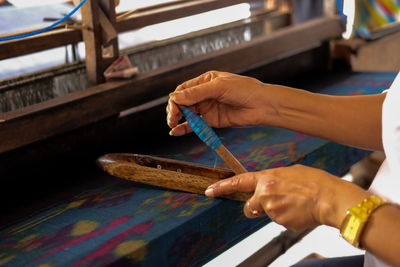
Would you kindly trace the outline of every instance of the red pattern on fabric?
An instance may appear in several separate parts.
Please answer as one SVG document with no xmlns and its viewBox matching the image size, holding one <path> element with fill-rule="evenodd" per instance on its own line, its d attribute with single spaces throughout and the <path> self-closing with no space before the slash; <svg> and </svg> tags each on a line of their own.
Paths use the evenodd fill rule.
<svg viewBox="0 0 400 267">
<path fill-rule="evenodd" d="M 45 258 L 53 254 L 85 241 L 107 232 L 127 222 L 131 217 L 129 216 L 123 216 L 125 217 L 118 218 L 110 222 L 108 227 L 103 228 L 101 229 L 73 239 L 68 242 L 45 254 L 38 258 L 37 260 L 40 260 Z"/>
<path fill-rule="evenodd" d="M 72 266 L 73 267 L 77 267 L 82 265 L 94 259 L 102 256 L 108 253 L 118 245 L 127 237 L 130 235 L 135 234 L 140 235 L 145 233 L 150 229 L 153 224 L 151 221 L 148 221 L 143 223 L 135 225 L 127 230 L 117 235 L 109 240 L 105 243 L 99 248 L 92 253 L 85 257 L 80 261 Z"/>
</svg>

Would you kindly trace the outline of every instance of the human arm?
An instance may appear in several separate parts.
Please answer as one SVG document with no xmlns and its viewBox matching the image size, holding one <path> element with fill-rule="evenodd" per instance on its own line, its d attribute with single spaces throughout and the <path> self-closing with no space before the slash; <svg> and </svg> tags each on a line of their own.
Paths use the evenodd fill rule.
<svg viewBox="0 0 400 267">
<path fill-rule="evenodd" d="M 178 124 L 182 116 L 176 104 L 186 105 L 196 112 L 202 114 L 203 118 L 213 127 L 224 127 L 254 125 L 267 125 L 285 128 L 328 139 L 343 144 L 374 150 L 382 150 L 381 129 L 381 111 L 385 94 L 362 96 L 329 96 L 283 86 L 263 83 L 253 78 L 222 72 L 210 71 L 178 86 L 174 93 L 170 94 L 170 98 L 167 108 L 167 123 L 172 129 L 170 134 L 178 136 L 192 131 L 187 123 Z"/>
<path fill-rule="evenodd" d="M 257 210 L 262 214 L 266 214 L 273 220 L 290 229 L 299 230 L 323 224 L 340 229 L 346 210 L 358 204 L 364 199 L 370 195 L 370 193 L 355 185 L 321 170 L 300 165 L 264 170 L 259 172 L 247 173 L 223 180 L 210 186 L 206 192 L 208 196 L 214 197 L 239 191 L 244 192 L 255 192 L 249 200 L 250 206 L 244 205 L 244 214 L 250 218 L 255 218 L 250 209 Z M 398 255 L 400 248 L 400 209 L 393 205 L 383 205 L 373 212 L 364 229 L 360 242 L 361 246 L 379 258 L 392 265 L 399 266 L 400 262 Z"/>
</svg>

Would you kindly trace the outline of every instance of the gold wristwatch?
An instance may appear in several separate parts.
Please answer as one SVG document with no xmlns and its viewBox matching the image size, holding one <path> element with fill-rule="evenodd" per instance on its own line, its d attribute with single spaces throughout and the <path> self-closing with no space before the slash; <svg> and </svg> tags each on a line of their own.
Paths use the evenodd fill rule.
<svg viewBox="0 0 400 267">
<path fill-rule="evenodd" d="M 371 195 L 363 200 L 361 203 L 347 210 L 340 229 L 341 234 L 344 239 L 354 246 L 358 248 L 361 235 L 364 228 L 372 212 L 382 205 L 388 202 L 380 197 L 375 195 Z"/>
</svg>

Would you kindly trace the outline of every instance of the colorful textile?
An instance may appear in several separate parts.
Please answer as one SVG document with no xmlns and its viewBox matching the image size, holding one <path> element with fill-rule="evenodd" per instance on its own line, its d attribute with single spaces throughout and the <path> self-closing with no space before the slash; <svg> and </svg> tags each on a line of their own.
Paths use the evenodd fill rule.
<svg viewBox="0 0 400 267">
<path fill-rule="evenodd" d="M 0 265 L 9 266 L 105 266 L 109 265 L 122 266 L 197 266 L 206 262 L 260 228 L 270 222 L 269 218 L 247 219 L 242 214 L 243 203 L 227 200 L 209 198 L 199 195 L 168 190 L 116 179 L 111 184 L 81 193 L 66 203 L 60 204 L 38 214 L 0 232 Z M 351 164 L 359 160 L 367 152 L 333 143 L 326 140 L 282 129 L 270 127 L 243 127 L 239 128 L 219 130 L 218 133 L 224 143 L 250 171 L 301 163 L 327 170 L 336 175 L 344 175 Z M 362 73 L 353 75 L 319 92 L 321 93 L 346 95 L 378 93 L 389 86 L 395 75 L 391 73 L 370 74 Z M 177 159 L 211 165 L 223 166 L 222 160 L 216 161 L 217 155 L 193 135 L 193 142 L 184 144 L 173 151 L 178 152 L 168 156 Z"/>
<path fill-rule="evenodd" d="M 372 32 L 382 29 L 400 21 L 400 1 L 396 0 L 346 0 L 344 3 L 344 8 L 343 12 L 347 18 L 347 32 L 343 36 L 347 39 L 356 35 L 366 38 L 369 38 Z"/>
</svg>

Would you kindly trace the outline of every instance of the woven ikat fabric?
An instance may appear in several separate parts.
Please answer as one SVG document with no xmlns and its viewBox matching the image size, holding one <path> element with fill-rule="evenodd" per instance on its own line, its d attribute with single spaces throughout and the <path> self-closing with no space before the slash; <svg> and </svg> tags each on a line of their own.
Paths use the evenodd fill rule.
<svg viewBox="0 0 400 267">
<path fill-rule="evenodd" d="M 84 192 L 67 202 L 56 205 L 0 232 L 0 265 L 9 266 L 157 266 L 197 266 L 203 264 L 257 230 L 270 222 L 269 218 L 247 219 L 242 214 L 243 203 L 228 200 L 214 199 L 199 195 L 168 190 L 115 179 L 107 185 Z M 222 141 L 237 158 L 251 171 L 300 163 L 324 169 L 339 176 L 345 174 L 351 165 L 362 158 L 368 152 L 333 143 L 326 140 L 282 129 L 270 127 L 243 127 L 218 131 Z M 320 91 L 326 94 L 349 95 L 378 93 L 388 88 L 396 73 L 358 73 L 350 76 Z M 225 167 L 213 151 L 200 142 L 195 142 L 181 147 L 179 152 L 168 156 L 176 159 L 221 167 Z"/>
</svg>

